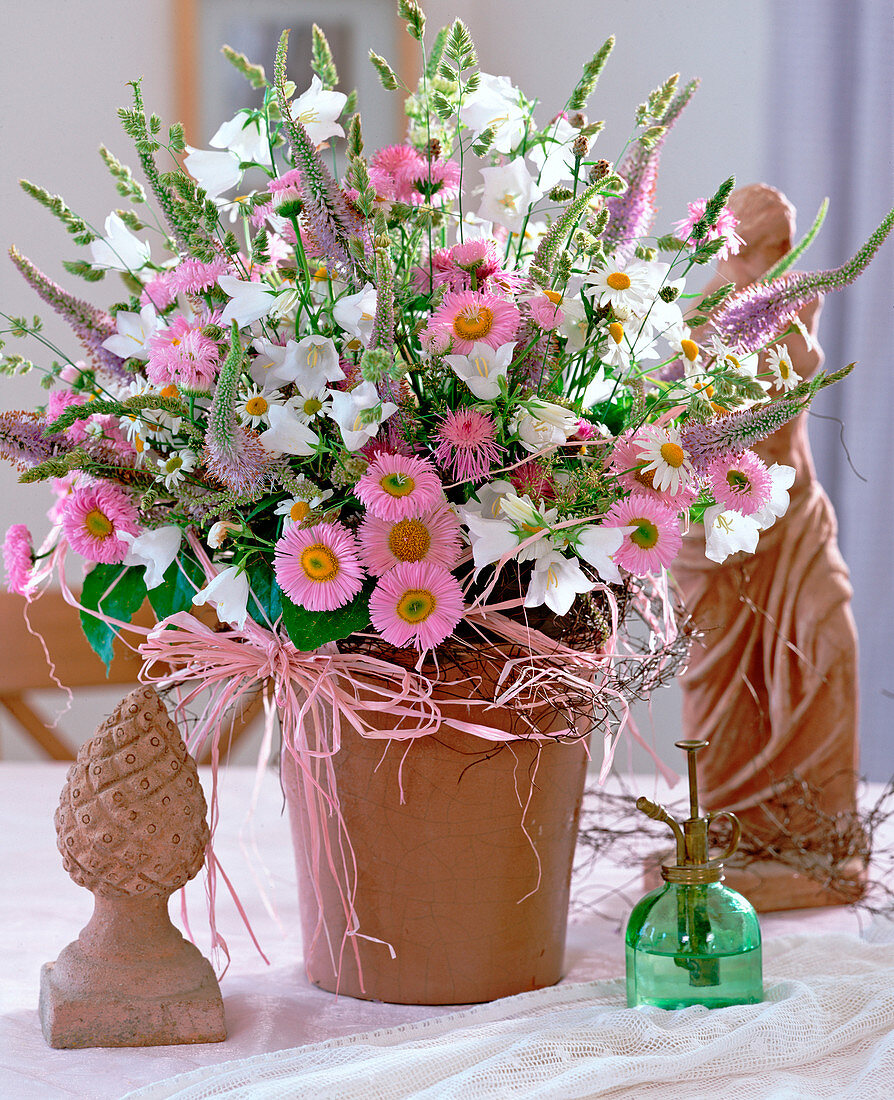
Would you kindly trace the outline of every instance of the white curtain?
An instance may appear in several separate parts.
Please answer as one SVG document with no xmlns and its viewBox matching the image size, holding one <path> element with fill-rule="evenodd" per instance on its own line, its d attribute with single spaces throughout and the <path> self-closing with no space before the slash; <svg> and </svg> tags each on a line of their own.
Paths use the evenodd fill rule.
<svg viewBox="0 0 894 1100">
<path fill-rule="evenodd" d="M 830 209 L 823 231 L 799 265 L 810 270 L 835 266 L 849 259 L 894 204 L 894 0 L 781 0 L 771 5 L 771 117 L 768 124 L 770 182 L 788 194 L 799 210 L 799 233 L 805 233 L 824 195 L 829 194 Z M 814 404 L 810 432 L 819 475 L 838 513 L 841 551 L 849 565 L 854 589 L 854 608 L 860 640 L 861 769 L 869 778 L 886 779 L 894 772 L 894 237 L 888 240 L 858 284 L 827 297 L 819 331 L 829 371 L 855 360 L 859 366 L 845 383 L 824 392 Z"/>
</svg>

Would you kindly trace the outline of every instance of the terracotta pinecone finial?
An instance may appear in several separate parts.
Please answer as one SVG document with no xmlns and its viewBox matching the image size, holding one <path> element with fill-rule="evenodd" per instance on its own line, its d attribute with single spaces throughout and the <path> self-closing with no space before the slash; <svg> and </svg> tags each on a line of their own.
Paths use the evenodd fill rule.
<svg viewBox="0 0 894 1100">
<path fill-rule="evenodd" d="M 55 817 L 58 844 L 65 867 L 75 882 L 104 897 L 167 896 L 197 874 L 203 863 L 209 833 L 206 819 L 206 804 L 194 762 L 154 688 L 143 685 L 128 694 L 79 751 L 77 761 L 71 766 Z"/>
</svg>

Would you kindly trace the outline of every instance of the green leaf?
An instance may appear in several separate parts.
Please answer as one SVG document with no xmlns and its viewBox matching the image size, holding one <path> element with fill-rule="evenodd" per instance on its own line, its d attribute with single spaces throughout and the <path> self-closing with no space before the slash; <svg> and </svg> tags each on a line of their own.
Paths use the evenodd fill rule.
<svg viewBox="0 0 894 1100">
<path fill-rule="evenodd" d="M 300 651 L 314 651 L 327 642 L 346 637 L 355 632 L 363 630 L 370 624 L 368 604 L 373 585 L 369 582 L 349 605 L 334 611 L 311 612 L 293 603 L 285 594 L 281 595 L 283 623 L 293 643 Z"/>
<path fill-rule="evenodd" d="M 129 622 L 147 596 L 143 567 L 99 563 L 86 576 L 81 595 L 81 603 L 86 610 L 80 613 L 81 625 L 89 644 L 105 664 L 108 672 L 113 656 L 113 645 L 116 634 L 114 628 L 94 616 L 90 611 L 99 611 L 110 617 Z"/>
<path fill-rule="evenodd" d="M 259 625 L 268 628 L 279 619 L 283 612 L 282 602 L 284 597 L 276 581 L 274 572 L 269 562 L 261 558 L 253 560 L 245 569 L 248 579 L 252 596 L 249 601 L 248 609 L 251 616 Z"/>
<path fill-rule="evenodd" d="M 148 591 L 148 598 L 156 617 L 161 620 L 179 611 L 192 611 L 192 599 L 196 592 L 204 583 L 204 572 L 197 562 L 181 554 L 169 567 L 165 573 L 162 584 Z"/>
</svg>

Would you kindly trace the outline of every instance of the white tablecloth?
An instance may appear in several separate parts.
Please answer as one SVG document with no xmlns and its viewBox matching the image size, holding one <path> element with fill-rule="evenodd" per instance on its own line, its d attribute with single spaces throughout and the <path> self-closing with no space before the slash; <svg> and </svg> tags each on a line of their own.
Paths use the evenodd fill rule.
<svg viewBox="0 0 894 1100">
<path fill-rule="evenodd" d="M 309 985 L 303 972 L 291 842 L 276 775 L 263 774 L 255 813 L 246 821 L 255 782 L 252 769 L 231 767 L 220 771 L 221 821 L 217 836 L 217 852 L 242 901 L 271 965 L 262 962 L 225 891 L 219 894 L 218 924 L 227 941 L 232 961 L 222 983 L 229 1036 L 226 1043 L 163 1048 L 54 1050 L 44 1044 L 37 1015 L 39 969 L 77 935 L 92 913 L 92 896 L 69 880 L 56 850 L 53 817 L 66 766 L 49 764 L 0 764 L 0 826 L 3 838 L 0 867 L 3 961 L 0 988 L 0 1095 L 3 1099 L 75 1097 L 79 1100 L 116 1100 L 133 1089 L 200 1067 L 450 1014 L 456 1009 L 389 1005 L 334 997 Z M 642 892 L 636 873 L 603 863 L 573 890 L 576 915 L 569 929 L 566 983 L 621 977 L 624 972 L 623 931 L 630 908 Z M 864 922 L 857 911 L 835 908 L 768 915 L 761 920 L 766 941 L 794 932 L 860 932 Z M 188 889 L 189 919 L 200 949 L 209 950 L 201 879 Z M 171 914 L 179 924 L 179 910 L 174 900 Z M 585 910 L 595 900 L 599 912 Z"/>
</svg>

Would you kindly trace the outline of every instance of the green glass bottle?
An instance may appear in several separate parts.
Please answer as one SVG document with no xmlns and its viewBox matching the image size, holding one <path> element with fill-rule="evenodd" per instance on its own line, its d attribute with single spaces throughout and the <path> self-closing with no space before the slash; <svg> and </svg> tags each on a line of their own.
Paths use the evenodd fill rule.
<svg viewBox="0 0 894 1100">
<path fill-rule="evenodd" d="M 663 885 L 642 898 L 633 910 L 626 931 L 627 1002 L 630 1007 L 643 1004 L 672 1009 L 698 1004 L 711 1008 L 760 1002 L 763 998 L 760 926 L 753 906 L 739 893 L 723 885 L 723 860 L 735 851 L 741 834 L 738 820 L 729 812 L 699 815 L 695 755 L 706 741 L 682 741 L 675 743 L 688 754 L 690 798 L 690 817 L 680 825 L 664 808 L 643 797 L 637 800 L 637 808 L 651 817 L 669 824 L 676 838 L 676 861 L 662 866 Z M 733 834 L 727 850 L 718 858 L 709 858 L 708 830 L 712 821 L 725 817 L 732 822 Z"/>
</svg>

